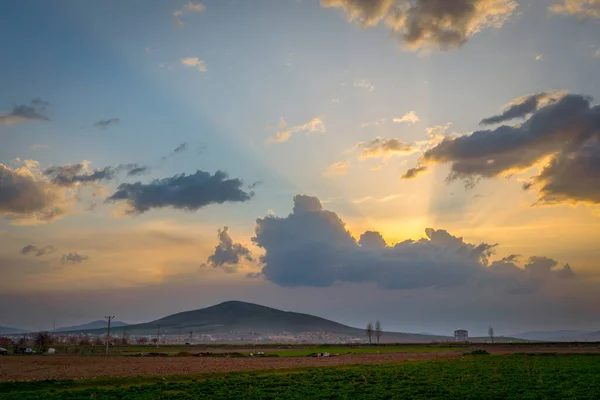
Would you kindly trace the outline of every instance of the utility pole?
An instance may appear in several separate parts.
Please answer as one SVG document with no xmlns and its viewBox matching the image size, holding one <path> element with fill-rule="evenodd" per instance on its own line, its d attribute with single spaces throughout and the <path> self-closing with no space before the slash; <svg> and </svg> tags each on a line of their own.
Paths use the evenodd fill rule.
<svg viewBox="0 0 600 400">
<path fill-rule="evenodd" d="M 110 328 L 111 320 L 114 319 L 114 316 L 105 316 L 105 320 L 106 318 L 108 321 L 107 329 L 106 342 L 106 348 L 105 352 L 107 356 L 109 352 L 110 331 Z"/>
<path fill-rule="evenodd" d="M 157 340 L 156 345 L 157 349 L 159 347 L 160 337 L 160 329 L 161 325 L 159 324 L 157 324 Z"/>
</svg>

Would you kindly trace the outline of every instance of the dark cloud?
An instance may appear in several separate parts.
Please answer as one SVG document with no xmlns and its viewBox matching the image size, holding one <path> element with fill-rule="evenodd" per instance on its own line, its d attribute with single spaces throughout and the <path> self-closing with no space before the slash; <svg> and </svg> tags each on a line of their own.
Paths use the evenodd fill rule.
<svg viewBox="0 0 600 400">
<path fill-rule="evenodd" d="M 406 171 L 401 177 L 401 179 L 406 180 L 414 179 L 415 178 L 422 173 L 426 171 L 427 171 L 427 167 L 423 166 L 419 167 L 412 168 Z"/>
<path fill-rule="evenodd" d="M 55 166 L 47 168 L 43 173 L 50 178 L 53 184 L 65 187 L 71 187 L 77 184 L 83 184 L 96 183 L 102 181 L 114 179 L 119 173 L 124 172 L 129 176 L 134 176 L 142 174 L 148 171 L 148 167 L 137 164 L 121 164 L 115 167 L 108 166 L 100 169 L 88 170 L 88 163 L 79 163 L 60 166 Z"/>
<path fill-rule="evenodd" d="M 49 106 L 50 104 L 50 103 L 40 98 L 35 98 L 31 100 L 31 103 L 36 106 L 43 107 Z"/>
<path fill-rule="evenodd" d="M 187 150 L 188 149 L 188 145 L 187 143 L 183 143 L 181 144 L 172 151 L 175 153 L 180 153 Z"/>
<path fill-rule="evenodd" d="M 519 118 L 523 118 L 537 111 L 540 106 L 548 104 L 556 101 L 565 96 L 564 92 L 559 92 L 549 93 L 543 92 L 541 93 L 535 94 L 519 98 L 510 103 L 502 114 L 483 119 L 480 123 L 482 125 L 492 125 Z"/>
<path fill-rule="evenodd" d="M 245 275 L 247 279 L 259 279 L 263 278 L 263 274 L 260 272 L 250 272 Z"/>
<path fill-rule="evenodd" d="M 146 166 L 136 166 L 138 165 L 134 166 L 127 172 L 127 176 L 137 176 L 142 175 L 150 171 L 150 168 Z"/>
<path fill-rule="evenodd" d="M 539 202 L 549 204 L 567 202 L 586 202 L 600 205 L 600 141 L 596 139 L 586 142 L 581 148 L 558 155 L 543 169 L 541 173 L 530 182 L 524 184 L 527 189 L 538 185 L 541 195 Z"/>
<path fill-rule="evenodd" d="M 81 264 L 87 262 L 90 258 L 86 255 L 79 254 L 75 252 L 70 252 L 72 253 L 64 254 L 61 259 L 61 264 Z"/>
<path fill-rule="evenodd" d="M 105 119 L 98 121 L 94 124 L 94 126 L 102 129 L 106 128 L 110 126 L 116 125 L 120 123 L 120 118 L 111 118 L 109 119 Z"/>
<path fill-rule="evenodd" d="M 215 248 L 214 252 L 208 259 L 208 265 L 214 268 L 220 268 L 228 272 L 237 272 L 240 263 L 243 259 L 253 263 L 254 260 L 249 249 L 239 243 L 234 243 L 228 232 L 228 227 L 224 227 L 223 229 L 218 231 L 219 244 Z"/>
<path fill-rule="evenodd" d="M 364 27 L 372 27 L 382 23 L 399 35 L 409 49 L 434 48 L 445 50 L 462 46 L 475 34 L 485 28 L 494 27 L 500 27 L 510 18 L 518 4 L 512 0 L 321 0 L 322 7 L 333 7 L 342 9 L 347 15 L 349 20 L 358 22 Z"/>
<path fill-rule="evenodd" d="M 37 257 L 43 256 L 54 253 L 57 249 L 53 246 L 49 245 L 43 246 L 45 247 L 40 247 L 33 245 L 27 245 L 21 249 L 21 254 L 24 255 L 33 255 Z"/>
<path fill-rule="evenodd" d="M 213 175 L 199 170 L 192 175 L 180 174 L 167 178 L 154 180 L 146 184 L 138 182 L 132 184 L 124 183 L 120 185 L 115 193 L 106 200 L 110 202 L 126 201 L 131 208 L 130 213 L 142 213 L 154 208 L 170 207 L 190 211 L 194 211 L 211 204 L 221 204 L 227 202 L 242 202 L 249 201 L 253 196 L 255 192 L 247 192 L 242 189 L 244 183 L 239 179 L 228 179 L 226 172 L 218 171 Z"/>
<path fill-rule="evenodd" d="M 255 236 L 252 240 L 266 252 L 260 259 L 264 264 L 262 271 L 266 279 L 282 286 L 330 286 L 336 282 L 370 282 L 387 289 L 408 289 L 426 287 L 441 287 L 461 285 L 471 282 L 483 282 L 508 284 L 531 283 L 531 289 L 538 287 L 540 281 L 532 276 L 538 267 L 519 268 L 512 258 L 489 264 L 495 244 L 470 244 L 444 230 L 425 229 L 426 238 L 414 241 L 410 240 L 388 246 L 380 233 L 372 231 L 365 232 L 357 242 L 346 229 L 343 221 L 333 212 L 324 210 L 317 198 L 299 195 L 294 198 L 294 212 L 285 218 L 269 216 L 257 220 Z M 497 280 L 497 272 L 502 270 L 500 263 L 513 273 L 507 281 L 501 274 Z M 567 277 L 565 273 L 556 273 L 552 268 L 546 270 L 548 279 Z"/>
<path fill-rule="evenodd" d="M 598 185 L 600 178 L 598 163 L 598 142 L 600 138 L 600 107 L 591 105 L 591 97 L 579 95 L 566 95 L 558 100 L 550 102 L 536 111 L 521 126 L 508 126 L 504 125 L 492 130 L 480 130 L 467 135 L 447 137 L 424 153 L 418 163 L 422 167 L 428 164 L 451 163 L 450 180 L 461 179 L 471 186 L 479 179 L 513 174 L 530 168 L 545 159 L 550 158 L 550 164 L 538 175 L 533 177 L 525 188 L 539 187 L 542 203 L 573 202 L 582 202 L 598 203 L 600 199 Z"/>
<path fill-rule="evenodd" d="M 50 104 L 39 98 L 31 100 L 30 105 L 26 104 L 14 106 L 12 111 L 8 114 L 0 115 L 0 124 L 11 125 L 16 125 L 26 121 L 50 121 L 50 118 L 43 114 L 45 107 Z"/>
</svg>

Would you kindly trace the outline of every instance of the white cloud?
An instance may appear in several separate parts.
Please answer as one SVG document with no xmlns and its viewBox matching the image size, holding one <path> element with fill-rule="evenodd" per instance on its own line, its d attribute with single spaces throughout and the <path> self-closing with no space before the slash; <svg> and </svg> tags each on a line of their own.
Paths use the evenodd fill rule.
<svg viewBox="0 0 600 400">
<path fill-rule="evenodd" d="M 356 81 L 354 84 L 354 86 L 360 88 L 365 89 L 369 91 L 373 91 L 375 89 L 375 85 L 373 84 L 369 81 L 365 79 L 361 79 L 363 80 Z"/>
<path fill-rule="evenodd" d="M 539 61 L 543 59 L 543 54 L 538 54 L 535 56 L 535 60 L 538 61 Z"/>
<path fill-rule="evenodd" d="M 180 27 L 184 25 L 184 24 L 180 17 L 186 14 L 191 13 L 200 13 L 204 12 L 206 8 L 204 4 L 198 3 L 188 2 L 190 3 L 185 4 L 182 9 L 177 10 L 173 12 L 174 22 L 176 26 Z"/>
<path fill-rule="evenodd" d="M 348 174 L 349 162 L 336 162 L 328 167 L 328 168 L 323 174 L 324 176 L 331 177 L 336 177 Z"/>
<path fill-rule="evenodd" d="M 600 18 L 600 0 L 559 0 L 557 3 L 549 7 L 550 11 L 556 14 L 575 16 L 580 19 L 591 18 Z"/>
<path fill-rule="evenodd" d="M 289 140 L 293 134 L 304 132 L 309 134 L 318 132 L 322 133 L 326 132 L 326 127 L 323 121 L 324 116 L 320 116 L 312 119 L 308 122 L 300 125 L 294 126 L 285 130 L 278 131 L 274 136 L 267 138 L 266 143 L 281 143 L 285 142 Z M 281 118 L 279 125 L 282 125 L 282 122 L 286 122 Z"/>
<path fill-rule="evenodd" d="M 395 118 L 394 117 L 393 122 L 400 123 L 415 123 L 420 121 L 420 119 L 416 113 L 415 111 L 411 111 L 399 118 Z"/>
<path fill-rule="evenodd" d="M 182 58 L 181 61 L 182 65 L 192 68 L 193 67 L 197 68 L 199 72 L 207 72 L 207 66 L 205 62 L 197 57 L 185 57 L 187 58 Z"/>
</svg>

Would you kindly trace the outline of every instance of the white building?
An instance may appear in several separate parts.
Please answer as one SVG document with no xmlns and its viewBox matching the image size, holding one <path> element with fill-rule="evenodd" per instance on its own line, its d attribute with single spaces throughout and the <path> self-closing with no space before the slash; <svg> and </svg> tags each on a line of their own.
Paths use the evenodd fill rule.
<svg viewBox="0 0 600 400">
<path fill-rule="evenodd" d="M 469 331 L 460 329 L 461 330 L 455 330 L 454 333 L 455 341 L 458 342 L 467 342 L 468 340 L 468 332 Z"/>
</svg>

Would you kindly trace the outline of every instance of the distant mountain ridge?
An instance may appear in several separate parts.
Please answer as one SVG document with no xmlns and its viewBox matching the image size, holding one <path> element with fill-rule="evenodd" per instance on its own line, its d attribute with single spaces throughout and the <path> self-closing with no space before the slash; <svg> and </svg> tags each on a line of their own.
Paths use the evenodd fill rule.
<svg viewBox="0 0 600 400">
<path fill-rule="evenodd" d="M 13 334 L 24 333 L 28 332 L 27 330 L 16 328 L 8 327 L 4 326 L 0 326 L 0 335 L 9 335 Z"/>
<path fill-rule="evenodd" d="M 79 331 L 77 330 L 84 331 L 98 329 L 107 328 L 107 320 L 97 320 L 91 322 L 79 325 L 64 327 L 57 328 L 52 332 L 64 332 Z M 122 327 L 130 325 L 120 321 L 111 321 L 111 327 Z"/>
<path fill-rule="evenodd" d="M 540 341 L 559 342 L 563 341 L 566 342 L 595 342 L 600 341 L 600 331 L 563 330 L 558 330 L 556 331 L 531 331 L 513 335 L 511 336 L 522 339 Z"/>
</svg>

